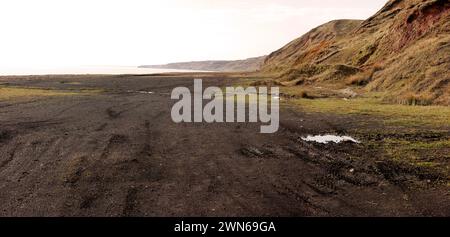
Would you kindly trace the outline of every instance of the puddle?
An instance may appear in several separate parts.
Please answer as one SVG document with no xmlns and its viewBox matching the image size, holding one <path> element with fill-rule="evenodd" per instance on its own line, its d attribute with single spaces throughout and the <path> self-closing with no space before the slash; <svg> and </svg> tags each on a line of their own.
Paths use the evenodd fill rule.
<svg viewBox="0 0 450 237">
<path fill-rule="evenodd" d="M 155 92 L 145 91 L 137 91 L 137 93 L 144 94 L 152 94 Z"/>
<path fill-rule="evenodd" d="M 335 143 L 348 142 L 356 143 L 360 143 L 359 141 L 349 136 L 344 136 L 326 135 L 320 135 L 316 136 L 307 136 L 306 138 L 302 138 L 302 140 L 310 142 L 315 142 L 323 144 L 327 144 L 331 142 Z"/>
<path fill-rule="evenodd" d="M 147 94 L 154 94 L 154 92 L 146 91 L 130 91 L 130 90 L 126 92 L 131 93 Z"/>
<path fill-rule="evenodd" d="M 282 100 L 280 96 L 273 96 L 273 99 L 278 100 Z"/>
</svg>

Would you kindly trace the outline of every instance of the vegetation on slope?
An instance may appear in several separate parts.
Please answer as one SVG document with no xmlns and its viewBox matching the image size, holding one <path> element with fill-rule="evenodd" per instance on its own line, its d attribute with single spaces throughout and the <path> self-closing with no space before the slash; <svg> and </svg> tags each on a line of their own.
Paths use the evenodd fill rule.
<svg viewBox="0 0 450 237">
<path fill-rule="evenodd" d="M 362 87 L 369 91 L 381 91 L 388 92 L 385 98 L 397 103 L 421 105 L 435 104 L 450 105 L 450 3 L 446 0 L 390 0 L 380 11 L 370 18 L 364 21 L 350 20 L 339 20 L 330 22 L 312 30 L 303 36 L 271 54 L 266 58 L 262 68 L 263 73 L 274 75 L 281 84 L 289 86 L 315 84 L 331 84 L 343 87 L 351 86 Z"/>
</svg>

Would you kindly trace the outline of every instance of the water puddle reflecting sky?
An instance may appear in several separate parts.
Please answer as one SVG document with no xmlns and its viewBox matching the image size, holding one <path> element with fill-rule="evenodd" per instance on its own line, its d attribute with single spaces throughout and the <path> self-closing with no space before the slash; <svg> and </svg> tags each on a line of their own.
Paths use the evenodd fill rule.
<svg viewBox="0 0 450 237">
<path fill-rule="evenodd" d="M 356 143 L 360 143 L 359 141 L 349 136 L 345 136 L 327 135 L 318 135 L 316 136 L 309 136 L 302 138 L 302 140 L 310 142 L 315 142 L 323 144 L 327 144 L 331 142 L 335 143 L 348 142 Z"/>
</svg>

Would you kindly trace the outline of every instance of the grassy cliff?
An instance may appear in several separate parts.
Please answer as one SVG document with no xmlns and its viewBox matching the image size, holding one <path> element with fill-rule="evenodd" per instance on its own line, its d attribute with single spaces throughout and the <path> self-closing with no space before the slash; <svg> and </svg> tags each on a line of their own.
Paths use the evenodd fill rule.
<svg viewBox="0 0 450 237">
<path fill-rule="evenodd" d="M 335 87 L 352 87 L 363 88 L 367 91 L 379 91 L 388 92 L 385 99 L 394 102 L 405 104 L 425 105 L 432 104 L 450 105 L 450 2 L 445 0 L 391 0 L 376 14 L 365 21 L 351 20 L 338 20 L 330 22 L 318 27 L 271 54 L 266 58 L 261 68 L 262 72 L 274 76 L 280 84 L 289 86 L 304 85 L 331 84 Z"/>
</svg>

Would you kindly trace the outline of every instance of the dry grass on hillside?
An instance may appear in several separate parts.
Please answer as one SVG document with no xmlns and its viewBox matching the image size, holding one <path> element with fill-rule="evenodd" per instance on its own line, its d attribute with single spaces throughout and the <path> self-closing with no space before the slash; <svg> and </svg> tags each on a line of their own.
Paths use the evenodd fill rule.
<svg viewBox="0 0 450 237">
<path fill-rule="evenodd" d="M 327 83 L 333 83 L 344 88 L 350 85 L 363 88 L 368 91 L 381 92 L 386 92 L 386 101 L 404 104 L 417 105 L 427 105 L 431 104 L 450 105 L 450 2 L 443 0 L 391 0 L 385 7 L 372 17 L 364 21 L 346 20 L 333 21 L 316 28 L 277 51 L 267 57 L 261 71 L 270 75 L 286 86 L 294 86 Z"/>
</svg>

